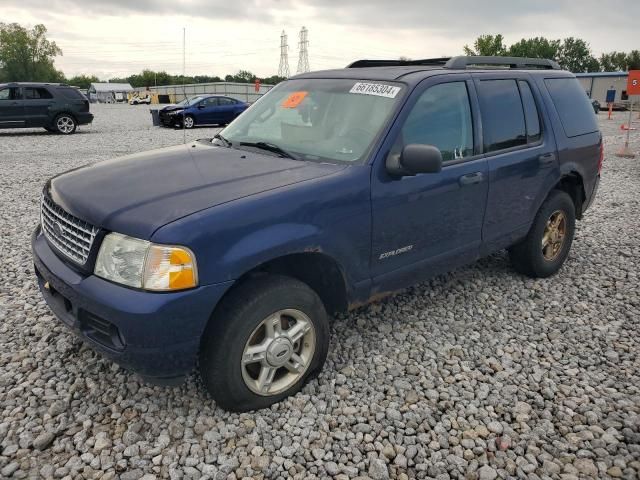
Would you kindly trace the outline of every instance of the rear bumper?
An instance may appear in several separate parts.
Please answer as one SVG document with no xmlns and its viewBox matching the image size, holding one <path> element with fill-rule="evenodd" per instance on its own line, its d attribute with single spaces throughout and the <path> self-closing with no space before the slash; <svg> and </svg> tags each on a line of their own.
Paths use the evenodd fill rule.
<svg viewBox="0 0 640 480">
<path fill-rule="evenodd" d="M 82 112 L 84 113 L 76 113 L 75 116 L 79 124 L 82 125 L 92 123 L 94 116 L 93 114 L 86 112 L 87 113 Z"/>
<path fill-rule="evenodd" d="M 33 259 L 38 282 L 42 295 L 56 317 L 95 350 L 122 366 L 137 373 L 153 383 L 174 383 L 192 371 L 196 363 L 201 336 L 215 306 L 233 282 L 199 287 L 188 291 L 169 293 L 151 293 L 123 287 L 101 279 L 93 275 L 85 276 L 72 269 L 52 251 L 38 228 L 32 236 Z"/>
</svg>

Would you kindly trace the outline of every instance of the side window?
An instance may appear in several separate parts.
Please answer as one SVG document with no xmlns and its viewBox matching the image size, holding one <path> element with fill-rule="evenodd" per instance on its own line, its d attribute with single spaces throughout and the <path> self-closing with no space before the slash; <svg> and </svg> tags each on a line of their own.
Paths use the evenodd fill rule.
<svg viewBox="0 0 640 480">
<path fill-rule="evenodd" d="M 473 155 L 473 126 L 469 98 L 466 85 L 464 81 L 434 85 L 427 89 L 416 102 L 407 118 L 394 148 L 395 151 L 399 151 L 408 144 L 426 144 L 435 146 L 441 151 L 444 162 L 455 160 Z"/>
<path fill-rule="evenodd" d="M 484 144 L 485 153 L 506 149 L 527 144 L 527 139 L 525 119 L 522 102 L 516 81 L 512 79 L 501 79 L 497 80 L 486 80 L 480 81 L 478 90 L 483 128 Z"/>
<path fill-rule="evenodd" d="M 19 89 L 15 87 L 7 87 L 5 88 L 0 90 L 0 101 L 7 100 L 16 100 L 20 99 Z"/>
<path fill-rule="evenodd" d="M 207 107 L 215 107 L 219 105 L 218 98 L 216 97 L 211 97 L 213 98 L 209 98 L 203 101 L 203 104 Z"/>
<path fill-rule="evenodd" d="M 24 95 L 26 100 L 39 99 L 50 99 L 54 97 L 51 94 L 47 89 L 39 87 L 26 87 L 24 90 Z"/>
<path fill-rule="evenodd" d="M 541 136 L 540 118 L 535 101 L 529 83 L 521 80 L 518 83 L 520 90 L 525 116 L 527 139 L 529 143 L 534 143 L 540 140 Z"/>
<path fill-rule="evenodd" d="M 223 97 L 219 99 L 220 106 L 226 106 L 233 105 L 236 103 L 235 100 L 229 98 Z"/>
<path fill-rule="evenodd" d="M 597 117 L 593 113 L 593 108 L 589 100 L 585 95 L 577 79 L 573 77 L 563 77 L 559 78 L 549 78 L 545 79 L 545 84 L 550 94 L 557 112 L 560 118 L 564 130 L 567 137 L 573 137 L 598 131 Z"/>
</svg>

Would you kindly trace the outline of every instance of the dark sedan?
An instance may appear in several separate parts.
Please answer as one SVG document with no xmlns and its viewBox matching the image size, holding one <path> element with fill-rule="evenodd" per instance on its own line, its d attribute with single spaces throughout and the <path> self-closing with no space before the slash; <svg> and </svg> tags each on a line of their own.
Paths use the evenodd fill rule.
<svg viewBox="0 0 640 480">
<path fill-rule="evenodd" d="M 183 128 L 189 129 L 201 125 L 225 125 L 231 122 L 241 113 L 248 108 L 248 104 L 233 98 L 222 96 L 207 95 L 188 98 L 175 105 L 169 105 L 160 110 L 160 118 L 161 124 L 168 127 Z"/>
</svg>

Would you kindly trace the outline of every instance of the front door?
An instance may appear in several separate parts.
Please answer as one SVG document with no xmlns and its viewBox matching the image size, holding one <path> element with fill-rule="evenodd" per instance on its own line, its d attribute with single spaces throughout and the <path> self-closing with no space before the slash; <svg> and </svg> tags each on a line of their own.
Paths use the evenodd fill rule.
<svg viewBox="0 0 640 480">
<path fill-rule="evenodd" d="M 51 119 L 49 117 L 49 109 L 54 103 L 53 96 L 45 87 L 23 87 L 24 107 L 26 127 L 43 127 L 47 125 Z"/>
<path fill-rule="evenodd" d="M 204 107 L 200 112 L 199 124 L 214 124 L 219 122 L 219 117 L 218 110 L 219 110 L 217 97 L 211 97 L 204 99 L 201 103 Z"/>
<path fill-rule="evenodd" d="M 24 112 L 24 106 L 21 94 L 20 87 L 6 87 L 0 88 L 0 128 L 22 127 L 25 125 Z"/>
<path fill-rule="evenodd" d="M 488 163 L 480 154 L 480 138 L 474 127 L 474 119 L 479 115 L 474 87 L 469 74 L 460 74 L 427 79 L 412 93 L 397 122 L 374 165 L 372 183 L 373 236 L 371 261 L 374 293 L 394 290 L 475 259 L 479 253 L 488 186 Z M 386 156 L 400 153 L 403 147 L 410 144 L 426 144 L 436 146 L 444 156 L 442 172 L 400 177 L 390 176 L 385 167 Z"/>
</svg>

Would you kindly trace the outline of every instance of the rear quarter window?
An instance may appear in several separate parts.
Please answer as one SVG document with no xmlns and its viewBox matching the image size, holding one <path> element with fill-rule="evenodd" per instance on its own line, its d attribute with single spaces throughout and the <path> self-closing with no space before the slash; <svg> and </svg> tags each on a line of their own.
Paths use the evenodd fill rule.
<svg viewBox="0 0 640 480">
<path fill-rule="evenodd" d="M 70 100 L 85 100 L 86 98 L 80 91 L 74 88 L 58 88 L 57 90 L 59 94 Z"/>
<path fill-rule="evenodd" d="M 567 137 L 574 137 L 598 131 L 598 126 L 594 112 L 589 100 L 585 92 L 576 78 L 546 78 L 545 82 L 561 121 L 564 130 Z"/>
</svg>

